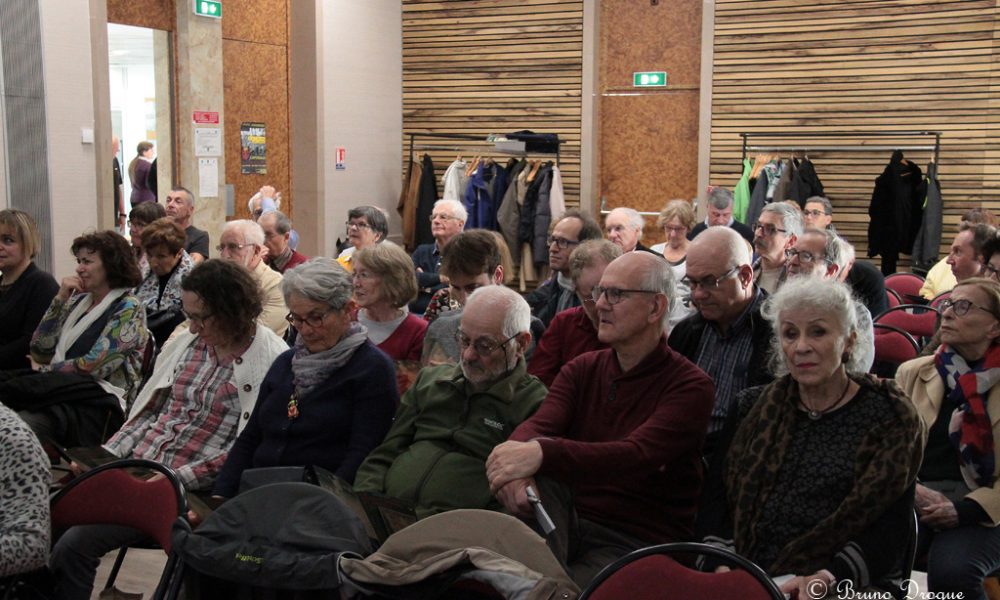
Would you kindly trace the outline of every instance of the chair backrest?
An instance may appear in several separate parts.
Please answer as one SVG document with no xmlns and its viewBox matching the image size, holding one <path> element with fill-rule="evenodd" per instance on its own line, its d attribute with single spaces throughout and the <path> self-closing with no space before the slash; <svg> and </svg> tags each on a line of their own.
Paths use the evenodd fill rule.
<svg viewBox="0 0 1000 600">
<path fill-rule="evenodd" d="M 940 306 L 941 302 L 950 297 L 952 293 L 952 290 L 948 290 L 940 293 L 931 300 L 930 305 L 931 306 L 940 311 Z"/>
<path fill-rule="evenodd" d="M 895 273 L 885 277 L 885 287 L 894 290 L 904 301 L 911 302 L 919 298 L 919 292 L 924 283 L 924 278 L 911 273 Z"/>
<path fill-rule="evenodd" d="M 895 307 L 890 308 L 876 317 L 874 322 L 892 326 L 908 333 L 916 338 L 920 337 L 929 338 L 934 335 L 939 315 L 937 309 L 928 305 L 902 304 Z"/>
<path fill-rule="evenodd" d="M 672 599 L 701 600 L 783 600 L 784 596 L 766 573 L 752 562 L 728 550 L 700 543 L 673 543 L 644 548 L 631 553 L 602 570 L 581 594 L 580 600 L 618 600 L 622 598 L 633 600 L 668 600 Z M 720 558 L 735 569 L 725 573 L 704 573 L 682 565 L 672 557 L 678 555 L 699 555 Z"/>
<path fill-rule="evenodd" d="M 153 461 L 138 459 L 123 459 L 96 467 L 74 479 L 52 496 L 50 503 L 53 530 L 64 530 L 72 526 L 102 524 L 132 527 L 150 536 L 169 554 L 171 549 L 171 529 L 177 518 L 186 515 L 187 509 L 183 486 L 171 469 Z M 134 476 L 133 469 L 155 473 L 149 480 Z"/>
<path fill-rule="evenodd" d="M 897 292 L 889 288 L 886 288 L 887 303 L 887 307 L 890 308 L 901 305 L 903 303 L 900 298 Z"/>
<path fill-rule="evenodd" d="M 874 341 L 875 359 L 872 372 L 883 377 L 894 377 L 896 370 L 902 363 L 917 357 L 920 351 L 919 345 L 910 334 L 898 328 L 882 323 L 873 324 L 874 332 Z"/>
</svg>

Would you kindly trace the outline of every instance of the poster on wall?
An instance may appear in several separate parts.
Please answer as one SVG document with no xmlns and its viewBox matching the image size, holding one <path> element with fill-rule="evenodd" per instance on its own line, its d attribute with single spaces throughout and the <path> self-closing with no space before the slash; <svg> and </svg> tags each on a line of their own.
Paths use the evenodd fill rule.
<svg viewBox="0 0 1000 600">
<path fill-rule="evenodd" d="M 265 124 L 256 122 L 243 122 L 240 129 L 241 147 L 241 174 L 267 174 L 266 157 L 266 141 Z"/>
</svg>

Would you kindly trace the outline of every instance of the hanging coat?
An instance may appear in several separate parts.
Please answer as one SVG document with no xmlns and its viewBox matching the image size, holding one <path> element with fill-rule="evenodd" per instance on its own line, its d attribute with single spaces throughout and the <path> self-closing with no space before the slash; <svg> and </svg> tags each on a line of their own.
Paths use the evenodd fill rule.
<svg viewBox="0 0 1000 600">
<path fill-rule="evenodd" d="M 402 239 L 404 247 L 409 251 L 414 250 L 416 246 L 415 242 L 416 236 L 416 215 L 419 198 L 420 184 L 422 176 L 422 168 L 420 163 L 410 160 L 397 206 L 397 212 L 401 215 L 402 225 Z"/>
<path fill-rule="evenodd" d="M 892 155 L 890 162 L 876 181 L 868 213 L 870 218 L 868 230 L 869 258 L 878 255 L 893 257 L 912 250 L 917 231 L 922 220 L 922 207 L 926 192 L 920 168 L 912 162 L 903 160 L 903 153 L 897 149 Z"/>
<path fill-rule="evenodd" d="M 506 188 L 506 169 L 492 162 L 480 165 L 471 176 L 465 196 L 465 206 L 469 216 L 465 229 L 479 228 L 497 231 L 497 213 Z"/>
<path fill-rule="evenodd" d="M 551 192 L 554 172 L 554 168 L 548 163 L 545 170 L 538 175 L 542 179 L 539 189 L 534 226 L 534 233 L 532 245 L 534 263 L 540 268 L 548 264 L 549 253 L 548 235 L 552 217 Z"/>
<path fill-rule="evenodd" d="M 750 201 L 750 192 L 749 181 L 751 169 L 751 164 L 749 159 L 743 159 L 743 173 L 734 190 L 733 217 L 736 221 L 743 223 L 747 222 L 747 217 Z"/>
<path fill-rule="evenodd" d="M 937 178 L 937 165 L 932 162 L 928 167 L 925 180 L 926 190 L 925 201 L 921 224 L 912 251 L 912 260 L 915 267 L 928 269 L 937 261 L 942 231 L 942 200 L 939 182 Z"/>
<path fill-rule="evenodd" d="M 790 188 L 789 189 L 788 198 L 794 200 L 799 204 L 800 208 L 804 208 L 806 200 L 812 196 L 824 196 L 824 189 L 812 162 L 807 158 L 799 163 L 793 175 Z"/>
<path fill-rule="evenodd" d="M 426 153 L 423 157 L 422 172 L 419 189 L 419 201 L 415 216 L 415 237 L 414 241 L 417 246 L 423 244 L 434 243 L 434 238 L 431 232 L 430 218 L 433 211 L 433 206 L 438 199 L 436 177 L 432 160 Z"/>
<path fill-rule="evenodd" d="M 520 264 L 520 254 L 517 250 L 518 246 L 518 230 L 520 221 L 521 205 L 518 201 L 519 191 L 523 202 L 525 179 L 519 176 L 529 163 L 522 158 L 511 170 L 509 176 L 509 183 L 498 211 L 497 219 L 500 230 L 511 252 L 515 265 Z"/>
<path fill-rule="evenodd" d="M 779 202 L 785 201 L 788 197 L 788 193 L 790 190 L 792 179 L 794 176 L 796 165 L 792 160 L 786 160 L 781 162 L 782 166 L 779 179 L 774 189 L 772 197 L 772 201 Z"/>
<path fill-rule="evenodd" d="M 757 222 L 764 207 L 768 202 L 766 194 L 768 187 L 768 178 L 762 170 L 751 193 L 749 206 L 748 206 L 745 223 L 752 227 Z"/>
</svg>

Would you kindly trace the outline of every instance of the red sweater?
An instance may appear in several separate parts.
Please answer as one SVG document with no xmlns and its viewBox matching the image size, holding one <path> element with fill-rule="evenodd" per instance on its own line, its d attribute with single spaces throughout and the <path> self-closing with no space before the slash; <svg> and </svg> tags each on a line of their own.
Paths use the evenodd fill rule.
<svg viewBox="0 0 1000 600">
<path fill-rule="evenodd" d="M 574 307 L 558 313 L 553 319 L 537 344 L 528 366 L 528 373 L 537 376 L 547 387 L 551 386 L 561 368 L 570 361 L 584 353 L 607 348 L 607 345 L 599 341 L 596 330 L 582 307 Z"/>
<path fill-rule="evenodd" d="M 396 361 L 405 360 L 420 360 L 423 346 L 423 339 L 428 326 L 427 320 L 409 313 L 391 335 L 377 346 Z"/>
<path fill-rule="evenodd" d="M 563 367 L 538 411 L 515 430 L 509 439 L 525 442 L 539 437 L 544 459 L 538 473 L 570 485 L 575 493 L 575 508 L 581 517 L 655 543 L 690 540 L 701 486 L 701 452 L 714 400 L 714 387 L 707 375 L 682 356 L 667 347 L 665 338 L 657 348 L 631 371 L 623 373 L 612 348 L 584 354 Z"/>
</svg>

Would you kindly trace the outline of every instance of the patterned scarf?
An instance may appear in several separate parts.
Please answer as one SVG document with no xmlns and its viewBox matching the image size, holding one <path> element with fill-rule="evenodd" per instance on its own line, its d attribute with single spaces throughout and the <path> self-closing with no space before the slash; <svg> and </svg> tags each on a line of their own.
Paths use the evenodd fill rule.
<svg viewBox="0 0 1000 600">
<path fill-rule="evenodd" d="M 972 488 L 992 486 L 994 481 L 995 460 L 994 453 L 994 442 L 990 417 L 986 405 L 988 392 L 1000 381 L 1000 345 L 991 345 L 979 366 L 972 367 L 961 356 L 946 345 L 941 345 L 935 356 L 935 365 L 946 386 L 947 392 L 946 397 L 956 406 L 950 420 L 948 429 L 950 441 L 958 450 L 962 461 L 961 470 L 966 483 Z"/>
<path fill-rule="evenodd" d="M 327 379 L 331 373 L 346 364 L 357 350 L 367 339 L 367 329 L 355 321 L 344 336 L 331 349 L 313 353 L 306 348 L 302 336 L 297 338 L 291 364 L 293 375 L 293 383 L 295 394 L 300 398 L 304 397 L 315 387 Z"/>
</svg>

